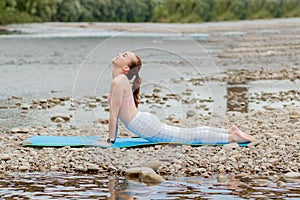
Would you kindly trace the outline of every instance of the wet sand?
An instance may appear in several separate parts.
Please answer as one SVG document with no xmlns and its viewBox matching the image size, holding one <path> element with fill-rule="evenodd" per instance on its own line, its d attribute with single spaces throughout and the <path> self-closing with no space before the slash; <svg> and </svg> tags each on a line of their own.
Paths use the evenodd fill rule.
<svg viewBox="0 0 300 200">
<path fill-rule="evenodd" d="M 0 38 L 1 50 L 1 80 L 5 80 L 1 85 L 2 92 L 0 127 L 2 131 L 0 140 L 1 144 L 0 169 L 3 174 L 9 171 L 27 171 L 102 172 L 124 175 L 126 170 L 133 167 L 151 167 L 158 174 L 166 178 L 173 175 L 199 175 L 206 177 L 216 174 L 230 173 L 243 183 L 245 188 L 255 187 L 257 180 L 266 180 L 260 184 L 276 184 L 282 188 L 290 181 L 295 182 L 299 181 L 300 165 L 299 147 L 300 143 L 300 106 L 299 27 L 295 21 L 286 22 L 281 20 L 270 20 L 247 26 L 242 22 L 227 24 L 218 23 L 201 30 L 209 37 L 196 40 L 206 51 L 211 58 L 201 62 L 205 56 L 189 46 L 185 47 L 179 42 L 174 44 L 177 54 L 160 54 L 156 57 L 157 51 L 141 51 L 147 65 L 151 65 L 176 67 L 176 76 L 171 77 L 162 73 L 154 79 L 152 74 L 145 69 L 144 79 L 146 83 L 143 88 L 142 109 L 155 113 L 167 123 L 179 126 L 213 125 L 226 128 L 235 123 L 245 132 L 254 136 L 258 141 L 246 147 L 239 147 L 235 144 L 220 146 L 202 146 L 198 147 L 167 145 L 157 145 L 152 147 L 119 149 L 83 148 L 26 148 L 21 146 L 21 141 L 35 135 L 105 135 L 108 129 L 107 122 L 108 107 L 106 97 L 107 89 L 95 89 L 95 82 L 84 84 L 84 81 L 95 68 L 86 67 L 87 71 L 81 73 L 76 86 L 87 86 L 78 89 L 78 94 L 74 95 L 74 79 L 81 61 L 102 38 L 89 39 L 84 37 L 80 39 L 55 37 L 50 39 L 33 38 L 22 41 L 18 38 Z M 218 73 L 213 68 L 199 77 L 198 70 L 183 68 L 186 62 L 179 59 L 178 54 L 189 54 L 188 60 L 201 66 L 201 72 L 206 70 L 214 64 Z M 151 38 L 139 39 L 139 45 L 156 45 L 169 42 L 174 40 Z M 114 50 L 126 48 L 133 40 L 129 38 L 120 38 L 121 47 L 113 46 L 103 57 L 109 56 Z M 36 51 L 19 50 L 14 53 L 14 44 L 18 46 L 19 42 L 33 49 L 36 44 L 41 54 L 37 56 Z M 132 137 L 131 133 L 121 127 L 119 137 Z M 211 88 L 199 94 L 205 88 L 212 83 L 220 89 L 220 93 Z M 97 54 L 93 52 L 86 63 L 98 63 L 93 60 Z M 109 26 L 104 30 L 110 30 L 112 26 L 92 24 L 95 29 Z M 88 29 L 90 24 L 83 25 L 73 24 L 75 28 Z M 195 29 L 186 29 L 185 34 L 195 34 Z M 73 41 L 77 41 L 75 47 L 83 52 L 74 51 Z M 21 88 L 24 83 L 28 83 L 25 92 Z M 164 45 L 165 49 L 173 49 L 172 45 Z M 53 26 L 65 26 L 65 24 L 49 24 Z M 106 65 L 109 60 L 104 60 L 101 64 Z M 166 82 L 157 85 L 159 79 Z M 170 73 L 170 68 L 166 68 L 166 74 Z M 110 68 L 103 68 L 105 73 Z M 48 45 L 50 40 L 50 47 L 38 44 Z M 27 78 L 22 80 L 24 73 Z M 104 51 L 100 48 L 96 52 Z M 108 83 L 102 79 L 104 85 Z M 35 79 L 41 75 L 41 79 Z"/>
</svg>

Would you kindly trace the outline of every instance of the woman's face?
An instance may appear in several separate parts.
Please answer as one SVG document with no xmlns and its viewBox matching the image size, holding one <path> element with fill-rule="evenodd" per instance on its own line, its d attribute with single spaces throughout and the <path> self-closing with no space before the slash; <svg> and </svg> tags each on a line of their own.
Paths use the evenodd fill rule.
<svg viewBox="0 0 300 200">
<path fill-rule="evenodd" d="M 115 56 L 112 60 L 112 64 L 113 62 L 114 66 L 120 67 L 129 66 L 129 65 L 132 61 L 136 59 L 136 57 L 134 53 L 130 52 L 126 52 L 122 53 L 118 53 L 117 56 Z"/>
</svg>

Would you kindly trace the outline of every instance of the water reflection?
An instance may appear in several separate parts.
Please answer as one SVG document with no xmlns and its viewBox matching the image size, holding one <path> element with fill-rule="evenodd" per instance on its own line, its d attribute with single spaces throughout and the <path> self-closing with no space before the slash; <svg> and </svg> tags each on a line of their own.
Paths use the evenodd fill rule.
<svg viewBox="0 0 300 200">
<path fill-rule="evenodd" d="M 246 87 L 237 86 L 233 87 L 228 87 L 227 90 L 227 110 L 230 111 L 248 112 L 248 88 Z"/>
<path fill-rule="evenodd" d="M 300 198 L 300 182 L 296 180 L 292 182 L 287 182 L 285 186 L 281 188 L 277 186 L 276 182 L 266 179 L 249 180 L 248 182 L 229 175 L 224 175 L 220 178 L 213 176 L 211 178 L 195 177 L 169 177 L 170 180 L 166 181 L 159 185 L 151 186 L 125 179 L 122 177 L 109 176 L 108 174 L 84 174 L 62 173 L 54 172 L 56 173 L 18 173 L 2 174 L 0 182 L 0 199 L 93 199 L 108 199 L 112 200 L 123 199 L 202 199 L 258 199 L 256 198 L 267 199 L 273 198 L 280 199 L 293 198 L 295 199 Z"/>
</svg>

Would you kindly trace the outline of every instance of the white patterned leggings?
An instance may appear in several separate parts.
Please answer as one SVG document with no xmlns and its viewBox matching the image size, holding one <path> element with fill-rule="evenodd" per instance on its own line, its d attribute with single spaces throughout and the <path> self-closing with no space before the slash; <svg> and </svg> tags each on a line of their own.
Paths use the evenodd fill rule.
<svg viewBox="0 0 300 200">
<path fill-rule="evenodd" d="M 159 119 L 154 115 L 150 113 L 146 112 L 138 112 L 130 122 L 128 123 L 127 128 L 132 132 L 140 137 L 152 142 L 170 142 L 188 144 L 221 144 L 228 143 L 228 134 L 224 129 L 205 126 L 198 127 L 192 128 L 182 128 L 168 125 L 161 123 Z"/>
</svg>

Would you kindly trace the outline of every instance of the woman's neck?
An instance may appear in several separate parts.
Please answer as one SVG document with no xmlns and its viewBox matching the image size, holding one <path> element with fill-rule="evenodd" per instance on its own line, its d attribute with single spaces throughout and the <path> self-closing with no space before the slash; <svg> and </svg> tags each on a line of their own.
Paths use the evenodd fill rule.
<svg viewBox="0 0 300 200">
<path fill-rule="evenodd" d="M 112 76 L 113 79 L 119 75 L 121 74 L 125 74 L 124 70 L 118 66 L 113 65 Z"/>
</svg>

